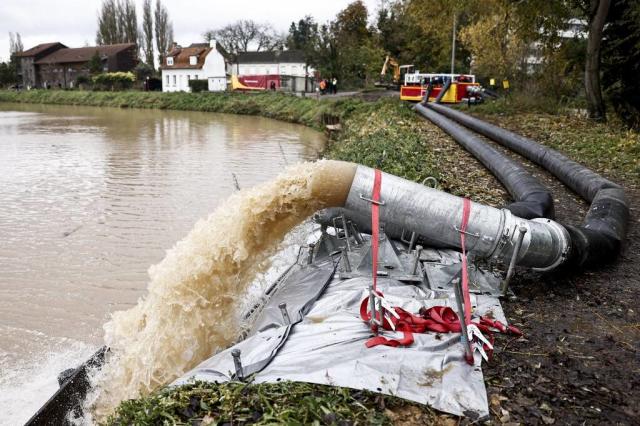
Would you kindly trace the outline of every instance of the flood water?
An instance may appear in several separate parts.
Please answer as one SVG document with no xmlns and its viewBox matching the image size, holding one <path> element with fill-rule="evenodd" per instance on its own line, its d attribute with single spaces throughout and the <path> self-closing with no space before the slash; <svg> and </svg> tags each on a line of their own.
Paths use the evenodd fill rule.
<svg viewBox="0 0 640 426">
<path fill-rule="evenodd" d="M 198 219 L 204 217 L 239 186 L 248 187 L 272 178 L 288 164 L 316 158 L 324 145 L 324 135 L 306 128 L 262 118 L 205 113 L 0 104 L 0 414 L 0 423 L 15 424 L 26 420 L 57 387 L 55 374 L 89 356 L 102 342 L 102 326 L 110 312 L 129 308 L 144 294 L 148 280 L 147 269 L 164 257 L 165 251 L 186 234 Z"/>
</svg>

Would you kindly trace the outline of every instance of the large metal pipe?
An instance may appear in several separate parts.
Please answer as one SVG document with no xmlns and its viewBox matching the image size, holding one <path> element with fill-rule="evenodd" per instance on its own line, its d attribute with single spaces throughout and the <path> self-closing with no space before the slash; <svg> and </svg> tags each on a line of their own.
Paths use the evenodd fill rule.
<svg viewBox="0 0 640 426">
<path fill-rule="evenodd" d="M 454 140 L 477 159 L 504 185 L 515 201 L 505 207 L 517 216 L 528 219 L 544 217 L 549 218 L 554 218 L 554 209 L 553 198 L 549 189 L 545 186 L 518 163 L 496 150 L 473 133 L 440 114 L 427 108 L 421 104 L 417 104 L 414 108 L 420 114 L 448 133 Z"/>
<path fill-rule="evenodd" d="M 532 140 L 458 111 L 440 105 L 428 104 L 427 107 L 487 137 L 519 154 L 547 170 L 567 186 L 592 204 L 581 227 L 566 226 L 573 240 L 571 257 L 569 264 L 580 266 L 596 265 L 615 259 L 626 236 L 630 214 L 628 202 L 623 188 L 553 149 L 540 144 Z"/>
<path fill-rule="evenodd" d="M 564 227 L 549 219 L 537 219 L 529 220 L 517 217 L 508 210 L 495 208 L 478 203 L 471 202 L 471 212 L 467 229 L 467 250 L 477 257 L 498 259 L 509 263 L 518 240 L 520 227 L 525 227 L 527 231 L 517 258 L 517 264 L 541 270 L 552 269 L 563 263 L 570 246 L 569 235 Z M 382 179 L 381 198 L 384 204 L 380 209 L 380 220 L 385 223 L 385 231 L 389 233 L 398 233 L 402 230 L 418 233 L 430 246 L 460 248 L 460 233 L 459 228 L 462 222 L 463 202 L 462 198 L 391 175 L 383 173 Z M 357 166 L 349 191 L 343 206 L 348 216 L 361 229 L 370 229 L 371 196 L 373 188 L 374 170 L 363 166 Z M 343 213 L 343 211 L 330 210 L 317 216 L 318 222 L 325 223 L 334 215 Z"/>
</svg>

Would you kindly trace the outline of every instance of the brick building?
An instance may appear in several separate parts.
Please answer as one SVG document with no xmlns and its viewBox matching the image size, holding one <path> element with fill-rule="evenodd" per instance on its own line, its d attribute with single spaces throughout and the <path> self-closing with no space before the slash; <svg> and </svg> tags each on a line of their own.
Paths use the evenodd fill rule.
<svg viewBox="0 0 640 426">
<path fill-rule="evenodd" d="M 137 50 L 136 44 L 131 43 L 75 48 L 69 48 L 59 42 L 41 44 L 22 52 L 17 55 L 20 59 L 20 72 L 24 88 L 42 88 L 46 87 L 63 88 L 77 87 L 77 77 L 82 76 L 89 76 L 89 62 L 97 52 L 100 58 L 103 72 L 132 71 L 138 63 Z"/>
</svg>

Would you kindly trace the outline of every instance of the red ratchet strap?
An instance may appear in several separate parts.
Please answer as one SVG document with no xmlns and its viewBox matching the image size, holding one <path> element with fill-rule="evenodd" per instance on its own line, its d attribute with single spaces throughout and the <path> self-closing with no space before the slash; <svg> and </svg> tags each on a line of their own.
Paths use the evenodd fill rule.
<svg viewBox="0 0 640 426">
<path fill-rule="evenodd" d="M 437 306 L 426 309 L 422 308 L 418 316 L 398 307 L 394 307 L 395 312 L 399 315 L 399 319 L 389 315 L 389 317 L 394 326 L 396 331 L 403 332 L 403 339 L 388 339 L 382 336 L 373 337 L 364 344 L 369 348 L 380 345 L 395 347 L 411 345 L 414 341 L 413 333 L 435 332 L 440 333 L 461 333 L 461 326 L 458 315 L 452 308 L 445 306 Z M 499 321 L 485 317 L 481 317 L 475 325 L 493 342 L 493 331 L 522 336 L 521 331 L 513 326 L 506 326 Z M 360 311 L 361 319 L 366 322 L 370 322 L 371 314 L 368 310 L 369 302 L 368 296 L 361 302 Z M 387 318 L 379 318 L 382 323 L 382 327 L 386 330 L 394 330 Z"/>
<path fill-rule="evenodd" d="M 465 324 L 468 325 L 471 323 L 471 305 L 469 291 L 469 284 L 467 260 L 465 238 L 471 210 L 471 203 L 469 199 L 465 198 L 463 200 L 463 212 L 460 230 L 460 234 L 462 254 L 462 290 L 464 302 L 465 319 Z"/>
<path fill-rule="evenodd" d="M 379 207 L 381 187 L 381 170 L 375 169 L 373 190 L 372 197 L 373 202 L 372 205 L 372 212 L 371 216 L 372 220 L 372 262 L 373 284 L 373 288 L 374 292 L 377 291 L 377 271 L 379 244 Z"/>
<path fill-rule="evenodd" d="M 427 331 L 440 333 L 461 332 L 461 326 L 458 315 L 450 307 L 442 306 L 437 306 L 427 309 L 421 309 L 420 314 L 416 315 L 397 307 L 393 308 L 400 318 L 390 317 L 393 327 L 384 316 L 378 319 L 385 330 L 394 330 L 403 332 L 403 339 L 388 339 L 382 336 L 373 337 L 366 342 L 367 348 L 382 345 L 394 347 L 411 345 L 414 341 L 413 333 L 423 333 Z M 377 291 L 377 271 L 379 244 L 379 207 L 381 187 L 381 170 L 375 169 L 372 199 L 372 273 L 374 293 L 383 298 L 382 292 Z M 471 207 L 470 200 L 464 198 L 463 215 L 460 229 L 462 253 L 462 279 L 465 309 L 465 324 L 471 324 L 471 310 L 465 241 L 465 233 L 467 228 Z M 505 333 L 511 333 L 515 335 L 523 335 L 518 329 L 512 326 L 506 326 L 501 323 L 482 316 L 476 326 L 493 341 L 492 329 Z M 369 323 L 371 319 L 371 314 L 368 310 L 370 297 L 366 297 L 361 303 L 360 314 L 362 320 Z"/>
<path fill-rule="evenodd" d="M 460 228 L 460 235 L 462 255 L 462 268 L 461 272 L 462 284 L 462 291 L 464 306 L 464 321 L 467 326 L 471 324 L 471 306 L 469 290 L 468 268 L 466 250 L 466 244 L 465 237 L 471 210 L 471 201 L 467 198 L 463 198 L 463 210 Z M 473 354 L 467 354 L 465 351 L 465 357 L 468 364 L 473 365 L 474 361 Z M 490 340 L 493 341 L 492 335 Z"/>
</svg>

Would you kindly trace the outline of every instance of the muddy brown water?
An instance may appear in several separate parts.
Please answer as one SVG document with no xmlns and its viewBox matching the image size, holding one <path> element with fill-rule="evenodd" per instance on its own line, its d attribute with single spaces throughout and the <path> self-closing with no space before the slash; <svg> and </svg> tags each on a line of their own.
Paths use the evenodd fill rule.
<svg viewBox="0 0 640 426">
<path fill-rule="evenodd" d="M 130 308 L 144 294 L 148 280 L 147 269 L 164 257 L 165 251 L 186 234 L 198 219 L 204 217 L 235 190 L 236 180 L 240 187 L 250 187 L 274 177 L 286 166 L 300 161 L 316 159 L 325 142 L 324 135 L 307 128 L 262 118 L 204 113 L 0 104 L 0 409 L 4 412 L 0 423 L 15 424 L 26 419 L 56 388 L 55 375 L 61 370 L 85 358 L 102 343 L 102 326 L 110 312 Z"/>
</svg>

